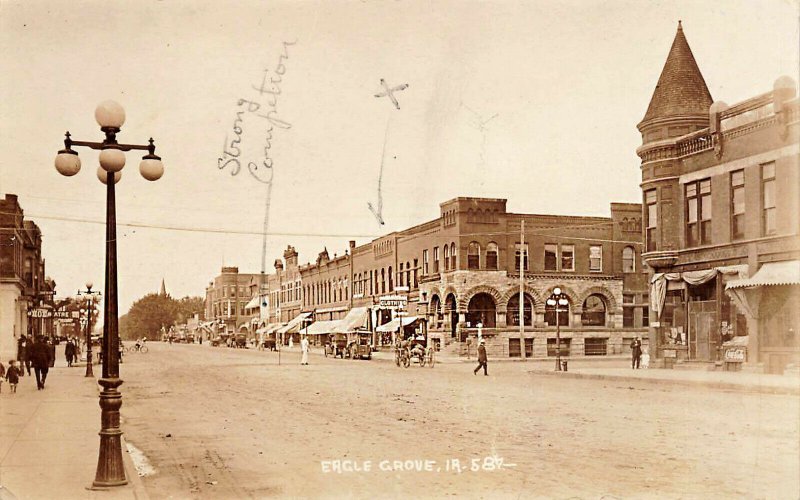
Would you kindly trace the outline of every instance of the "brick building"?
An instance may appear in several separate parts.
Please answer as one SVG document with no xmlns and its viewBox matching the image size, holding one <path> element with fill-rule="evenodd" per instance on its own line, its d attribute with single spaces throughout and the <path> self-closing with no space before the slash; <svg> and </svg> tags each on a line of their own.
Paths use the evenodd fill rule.
<svg viewBox="0 0 800 500">
<path fill-rule="evenodd" d="M 261 274 L 253 274 L 239 273 L 238 267 L 228 266 L 221 268 L 221 273 L 210 282 L 205 291 L 205 317 L 208 322 L 214 321 L 219 326 L 218 331 L 223 331 L 230 334 L 238 331 L 240 326 L 249 322 L 251 316 L 245 312 L 246 307 L 251 300 L 254 283 L 258 283 Z"/>
<path fill-rule="evenodd" d="M 0 359 L 7 360 L 16 356 L 17 342 L 21 335 L 53 334 L 53 318 L 28 317 L 29 312 L 40 305 L 52 306 L 52 299 L 55 292 L 55 282 L 45 276 L 45 262 L 41 253 L 42 236 L 39 228 L 33 221 L 25 220 L 23 210 L 19 203 L 16 195 L 6 194 L 4 199 L 0 199 Z"/>
<path fill-rule="evenodd" d="M 325 249 L 314 264 L 301 266 L 302 312 L 312 312 L 317 320 L 341 319 L 353 307 L 377 308 L 382 296 L 401 295 L 408 298 L 408 313 L 428 318 L 431 337 L 444 345 L 455 343 L 459 345 L 478 334 L 478 323 L 493 355 L 520 356 L 519 309 L 520 264 L 522 259 L 525 292 L 523 338 L 527 356 L 541 357 L 554 354 L 555 312 L 544 303 L 556 286 L 562 288 L 569 298 L 568 311 L 562 312 L 559 319 L 565 349 L 573 356 L 623 353 L 633 336 L 644 334 L 648 320 L 646 272 L 641 268 L 641 205 L 612 203 L 610 217 L 580 217 L 507 213 L 505 199 L 459 197 L 441 204 L 438 218 L 402 231 L 394 232 L 357 247 L 353 240 L 342 256 L 330 258 Z M 376 326 L 390 320 L 397 311 L 387 309 L 373 318 Z M 521 223 L 525 222 L 524 247 L 521 243 Z"/>
<path fill-rule="evenodd" d="M 748 345 L 748 363 L 763 364 L 768 371 L 781 372 L 788 363 L 800 363 L 797 326 L 800 319 L 800 200 L 798 106 L 794 82 L 784 76 L 776 81 L 773 90 L 731 106 L 713 101 L 680 25 L 643 121 L 637 124 L 644 143 L 636 150 L 641 159 L 645 251 L 642 258 L 651 269 L 651 296 L 652 302 L 650 344 L 657 347 L 657 357 L 714 362 L 723 357 L 723 342 Z"/>
</svg>

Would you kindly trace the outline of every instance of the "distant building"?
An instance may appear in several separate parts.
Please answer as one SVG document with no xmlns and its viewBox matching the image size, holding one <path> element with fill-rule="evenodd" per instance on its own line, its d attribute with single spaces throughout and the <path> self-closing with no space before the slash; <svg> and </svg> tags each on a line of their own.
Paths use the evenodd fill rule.
<svg viewBox="0 0 800 500">
<path fill-rule="evenodd" d="M 17 355 L 17 341 L 21 335 L 49 335 L 53 333 L 53 318 L 39 313 L 47 309 L 52 310 L 53 296 L 55 292 L 55 282 L 45 276 L 45 262 L 41 254 L 42 235 L 37 225 L 29 220 L 25 220 L 23 210 L 19 203 L 16 195 L 6 194 L 4 199 L 0 199 L 0 359 L 7 360 Z"/>
<path fill-rule="evenodd" d="M 641 159 L 645 251 L 642 258 L 652 270 L 650 345 L 656 347 L 654 354 L 669 361 L 680 359 L 715 362 L 724 358 L 723 343 L 731 341 L 747 345 L 749 364 L 781 373 L 788 364 L 800 364 L 798 329 L 800 319 L 800 155 L 798 124 L 800 117 L 794 82 L 784 76 L 776 81 L 773 90 L 731 106 L 713 101 L 680 25 L 643 120 L 638 125 L 644 143 L 636 150 Z"/>
<path fill-rule="evenodd" d="M 221 273 L 210 282 L 205 291 L 205 318 L 207 322 L 214 321 L 218 325 L 217 332 L 233 333 L 237 331 L 242 324 L 247 323 L 249 317 L 245 312 L 245 307 L 251 299 L 251 287 L 254 279 L 258 279 L 259 274 L 251 274 L 239 273 L 238 267 L 229 266 L 221 268 Z"/>
</svg>

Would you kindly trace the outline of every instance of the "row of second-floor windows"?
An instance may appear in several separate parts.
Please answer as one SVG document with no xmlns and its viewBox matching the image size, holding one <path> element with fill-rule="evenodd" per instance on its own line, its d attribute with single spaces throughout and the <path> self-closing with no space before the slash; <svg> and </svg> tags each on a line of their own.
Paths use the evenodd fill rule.
<svg viewBox="0 0 800 500">
<path fill-rule="evenodd" d="M 544 271 L 576 271 L 576 253 L 574 244 L 562 244 L 548 243 L 544 245 Z M 586 257 L 589 263 L 588 268 L 590 272 L 601 272 L 603 269 L 603 252 L 602 245 L 590 245 L 588 253 Z M 526 258 L 526 271 L 528 264 Z M 524 252 L 527 252 L 527 244 Z M 519 270 L 518 265 L 515 269 Z"/>
<path fill-rule="evenodd" d="M 215 298 L 227 298 L 244 297 L 250 295 L 248 291 L 246 286 L 242 285 L 223 285 L 215 290 Z"/>
<path fill-rule="evenodd" d="M 758 177 L 751 177 L 759 186 L 748 187 L 744 168 L 729 172 L 726 181 L 728 185 L 727 200 L 730 229 L 729 227 L 730 242 L 746 238 L 746 193 L 752 189 L 757 189 L 759 202 L 758 209 L 759 236 L 769 236 L 777 234 L 777 183 L 775 162 L 758 165 Z M 712 207 L 715 203 L 718 208 L 725 205 L 715 201 L 715 196 L 726 196 L 725 193 L 715 195 L 711 178 L 705 178 L 683 184 L 684 206 L 684 235 L 686 247 L 693 247 L 723 242 L 714 240 L 715 236 L 723 233 L 712 231 L 713 213 Z M 656 188 L 644 192 L 646 226 L 645 237 L 646 252 L 659 250 L 656 230 L 658 226 L 658 194 Z M 717 187 L 725 185 L 714 182 Z"/>
<path fill-rule="evenodd" d="M 499 270 L 499 248 L 496 242 L 489 242 L 484 249 L 478 242 L 474 241 L 467 246 L 467 270 Z M 546 244 L 544 252 L 544 271 L 575 271 L 575 246 L 571 244 Z M 602 245 L 590 245 L 587 256 L 589 272 L 603 272 L 603 250 Z M 528 245 L 515 244 L 514 270 L 519 271 L 521 260 L 525 271 L 530 270 Z M 423 250 L 422 261 L 422 275 L 439 272 L 438 247 L 433 247 L 433 267 L 429 265 L 429 253 L 427 249 Z M 622 260 L 623 272 L 634 272 L 636 268 L 635 261 L 635 252 L 633 247 L 628 246 L 623 249 Z M 444 246 L 444 253 L 445 271 L 456 269 L 455 244 Z"/>
<path fill-rule="evenodd" d="M 315 283 L 302 287 L 303 294 L 302 298 L 304 306 L 308 306 L 341 301 L 349 300 L 349 293 L 348 278 L 340 278 L 328 280 L 321 282 Z"/>
<path fill-rule="evenodd" d="M 712 236 L 712 183 L 710 177 L 685 184 L 685 239 L 687 248 L 714 243 Z M 759 195 L 760 236 L 770 236 L 777 233 L 777 207 L 775 162 L 759 165 Z M 746 234 L 745 212 L 746 208 L 746 185 L 744 168 L 728 173 L 728 206 L 730 226 L 730 240 L 744 239 Z"/>
<path fill-rule="evenodd" d="M 223 317 L 244 316 L 246 303 L 244 302 L 237 302 L 229 300 L 214 303 L 212 306 L 213 317 Z"/>
<path fill-rule="evenodd" d="M 301 300 L 301 282 L 299 280 L 281 285 L 280 296 L 281 302 L 286 302 L 297 301 Z"/>
</svg>

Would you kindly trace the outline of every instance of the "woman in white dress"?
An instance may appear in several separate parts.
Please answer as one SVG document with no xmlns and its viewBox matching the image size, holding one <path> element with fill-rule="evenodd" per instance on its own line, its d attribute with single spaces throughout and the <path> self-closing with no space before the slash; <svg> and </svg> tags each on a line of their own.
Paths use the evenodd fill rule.
<svg viewBox="0 0 800 500">
<path fill-rule="evenodd" d="M 301 341 L 301 350 L 302 354 L 301 361 L 301 365 L 308 365 L 308 361 L 309 345 L 308 339 L 304 336 Z"/>
</svg>

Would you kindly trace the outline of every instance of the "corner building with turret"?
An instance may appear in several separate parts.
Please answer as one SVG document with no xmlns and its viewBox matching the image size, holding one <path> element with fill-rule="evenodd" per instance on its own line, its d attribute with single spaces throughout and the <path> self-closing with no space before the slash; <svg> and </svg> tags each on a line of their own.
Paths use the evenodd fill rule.
<svg viewBox="0 0 800 500">
<path fill-rule="evenodd" d="M 680 24 L 643 120 L 637 125 L 643 140 L 636 152 L 641 159 L 644 261 L 649 268 L 649 294 L 651 302 L 649 340 L 657 364 L 667 366 L 683 362 L 694 362 L 735 369 L 743 367 L 777 373 L 800 366 L 798 327 L 800 320 L 800 190 L 798 132 L 798 102 L 795 82 L 786 76 L 776 79 L 772 90 L 730 106 L 720 101 L 714 103 Z"/>
</svg>

